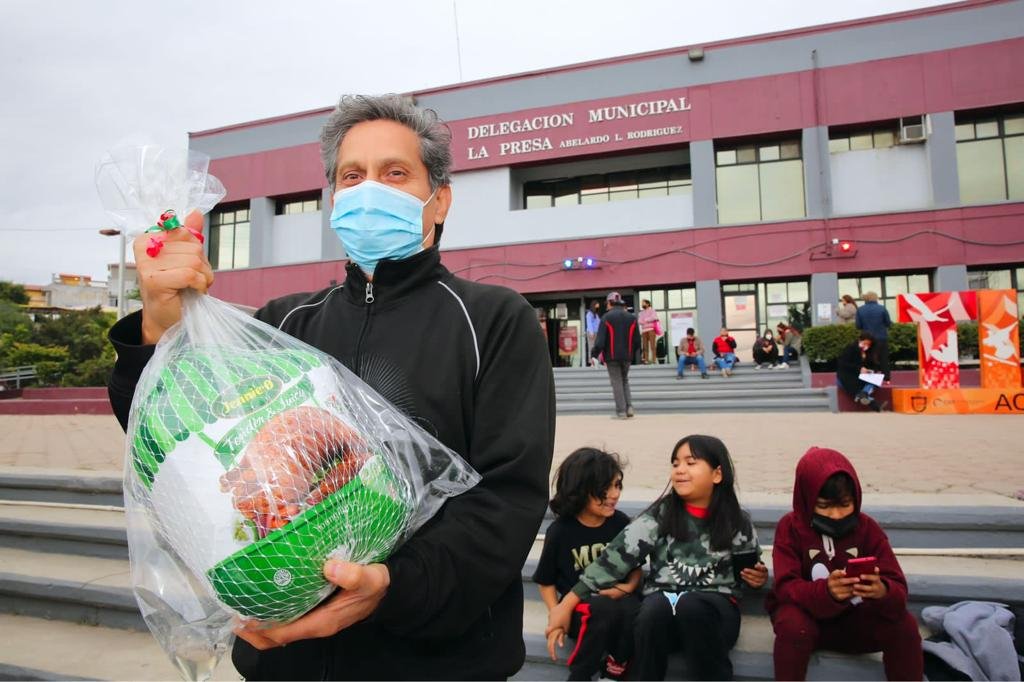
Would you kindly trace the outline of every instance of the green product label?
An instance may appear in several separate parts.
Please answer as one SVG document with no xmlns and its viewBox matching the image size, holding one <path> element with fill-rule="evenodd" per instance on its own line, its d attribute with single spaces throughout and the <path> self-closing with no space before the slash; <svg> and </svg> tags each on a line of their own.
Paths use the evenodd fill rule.
<svg viewBox="0 0 1024 682">
<path fill-rule="evenodd" d="M 220 418 L 239 417 L 259 411 L 278 397 L 282 389 L 281 381 L 276 377 L 267 375 L 250 378 L 242 382 L 236 387 L 231 387 L 221 393 L 214 405 L 215 414 Z"/>
<path fill-rule="evenodd" d="M 314 392 L 314 387 L 308 379 L 304 378 L 293 387 L 258 412 L 252 414 L 236 425 L 224 436 L 214 449 L 214 453 L 226 470 L 230 469 L 234 464 L 238 456 L 245 448 L 256 434 L 272 417 L 285 410 L 301 405 L 312 397 Z"/>
<path fill-rule="evenodd" d="M 298 405 L 313 397 L 313 387 L 307 378 L 302 378 L 298 384 L 283 394 L 284 387 L 307 371 L 322 365 L 318 357 L 306 351 L 288 350 L 264 353 L 195 352 L 171 361 L 163 370 L 152 391 L 142 399 L 137 428 L 133 438 L 132 455 L 137 473 L 144 484 L 149 488 L 161 462 L 178 444 L 194 434 L 213 448 L 217 457 L 226 467 L 230 466 L 263 424 L 280 411 Z M 227 418 L 238 418 L 247 417 L 215 444 L 204 432 L 205 425 Z"/>
</svg>

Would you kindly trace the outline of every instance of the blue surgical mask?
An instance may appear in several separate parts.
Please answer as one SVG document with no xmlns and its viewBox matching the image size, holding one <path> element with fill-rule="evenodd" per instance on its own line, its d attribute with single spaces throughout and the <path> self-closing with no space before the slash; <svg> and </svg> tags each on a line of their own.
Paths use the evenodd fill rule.
<svg viewBox="0 0 1024 682">
<path fill-rule="evenodd" d="M 371 180 L 365 180 L 358 185 L 338 191 L 334 197 L 334 205 L 330 220 L 331 225 L 342 242 L 349 257 L 367 273 L 372 275 L 379 260 L 406 258 L 422 251 L 424 242 L 433 234 L 433 230 L 424 238 L 422 232 L 422 210 L 433 199 L 436 189 L 425 203 L 410 194 Z"/>
</svg>

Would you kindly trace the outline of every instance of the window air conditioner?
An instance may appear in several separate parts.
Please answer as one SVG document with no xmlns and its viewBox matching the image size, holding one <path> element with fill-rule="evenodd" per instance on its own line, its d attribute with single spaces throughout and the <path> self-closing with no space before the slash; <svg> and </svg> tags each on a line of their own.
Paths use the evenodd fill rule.
<svg viewBox="0 0 1024 682">
<path fill-rule="evenodd" d="M 926 141 L 926 135 L 925 126 L 923 122 L 908 124 L 901 123 L 899 133 L 899 144 L 911 144 L 922 143 Z"/>
</svg>

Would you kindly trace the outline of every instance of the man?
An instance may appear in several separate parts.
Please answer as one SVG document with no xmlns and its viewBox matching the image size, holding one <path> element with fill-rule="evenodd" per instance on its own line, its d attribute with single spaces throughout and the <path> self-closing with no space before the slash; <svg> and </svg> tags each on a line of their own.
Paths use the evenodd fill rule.
<svg viewBox="0 0 1024 682">
<path fill-rule="evenodd" d="M 736 342 L 734 338 L 729 333 L 726 327 L 720 328 L 720 335 L 713 340 L 712 344 L 712 348 L 714 356 L 714 362 L 721 371 L 723 377 L 731 377 L 733 368 L 737 361 L 735 354 Z"/>
<path fill-rule="evenodd" d="M 620 419 L 630 418 L 636 415 L 632 405 L 628 377 L 630 365 L 639 359 L 641 337 L 636 316 L 626 310 L 624 301 L 618 292 L 612 292 L 607 295 L 606 303 L 607 311 L 602 318 L 591 354 L 595 358 L 603 353 L 613 392 L 616 408 L 616 417 Z"/>
<path fill-rule="evenodd" d="M 441 266 L 438 242 L 451 201 L 449 133 L 432 111 L 420 110 L 403 96 L 343 97 L 321 132 L 321 152 L 329 184 L 335 191 L 331 221 L 350 257 L 344 284 L 310 294 L 297 294 L 274 300 L 255 313 L 257 318 L 331 354 L 472 465 L 483 478 L 477 486 L 452 500 L 384 563 L 363 566 L 329 560 L 324 575 L 342 589 L 304 617 L 282 627 L 241 629 L 231 658 L 246 679 L 494 679 L 512 676 L 524 663 L 522 569 L 545 511 L 554 433 L 554 394 L 551 367 L 533 309 L 516 292 L 461 280 Z M 147 256 L 141 236 L 134 245 L 144 310 L 120 321 L 110 332 L 119 357 L 109 386 L 112 406 L 124 426 L 137 378 L 161 335 L 180 318 L 180 291 L 188 286 L 204 292 L 214 279 L 200 243 L 185 230 L 176 230 L 157 259 Z"/>
<path fill-rule="evenodd" d="M 679 358 L 677 366 L 677 379 L 683 379 L 686 365 L 696 365 L 700 372 L 702 380 L 708 378 L 706 365 L 704 357 L 704 346 L 702 340 L 696 336 L 694 328 L 687 328 L 685 338 L 681 340 L 677 349 L 677 353 Z"/>
<path fill-rule="evenodd" d="M 879 369 L 884 375 L 884 381 L 888 383 L 891 379 L 888 345 L 888 330 L 892 323 L 888 310 L 882 305 L 878 303 L 878 294 L 872 291 L 867 291 L 863 297 L 865 304 L 856 309 L 855 324 L 857 329 L 869 332 L 874 340 L 873 350 L 879 365 Z"/>
</svg>

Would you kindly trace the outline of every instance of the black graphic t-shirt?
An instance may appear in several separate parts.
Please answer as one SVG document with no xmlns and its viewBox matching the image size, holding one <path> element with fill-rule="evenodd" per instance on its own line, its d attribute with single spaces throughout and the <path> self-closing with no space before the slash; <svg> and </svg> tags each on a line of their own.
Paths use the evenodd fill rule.
<svg viewBox="0 0 1024 682">
<path fill-rule="evenodd" d="M 575 516 L 558 518 L 550 524 L 546 532 L 541 556 L 536 569 L 532 577 L 533 581 L 541 585 L 555 585 L 559 598 L 570 591 L 577 582 L 581 573 L 603 550 L 605 546 L 631 522 L 627 514 L 617 510 L 599 527 L 587 527 L 580 523 Z"/>
</svg>

